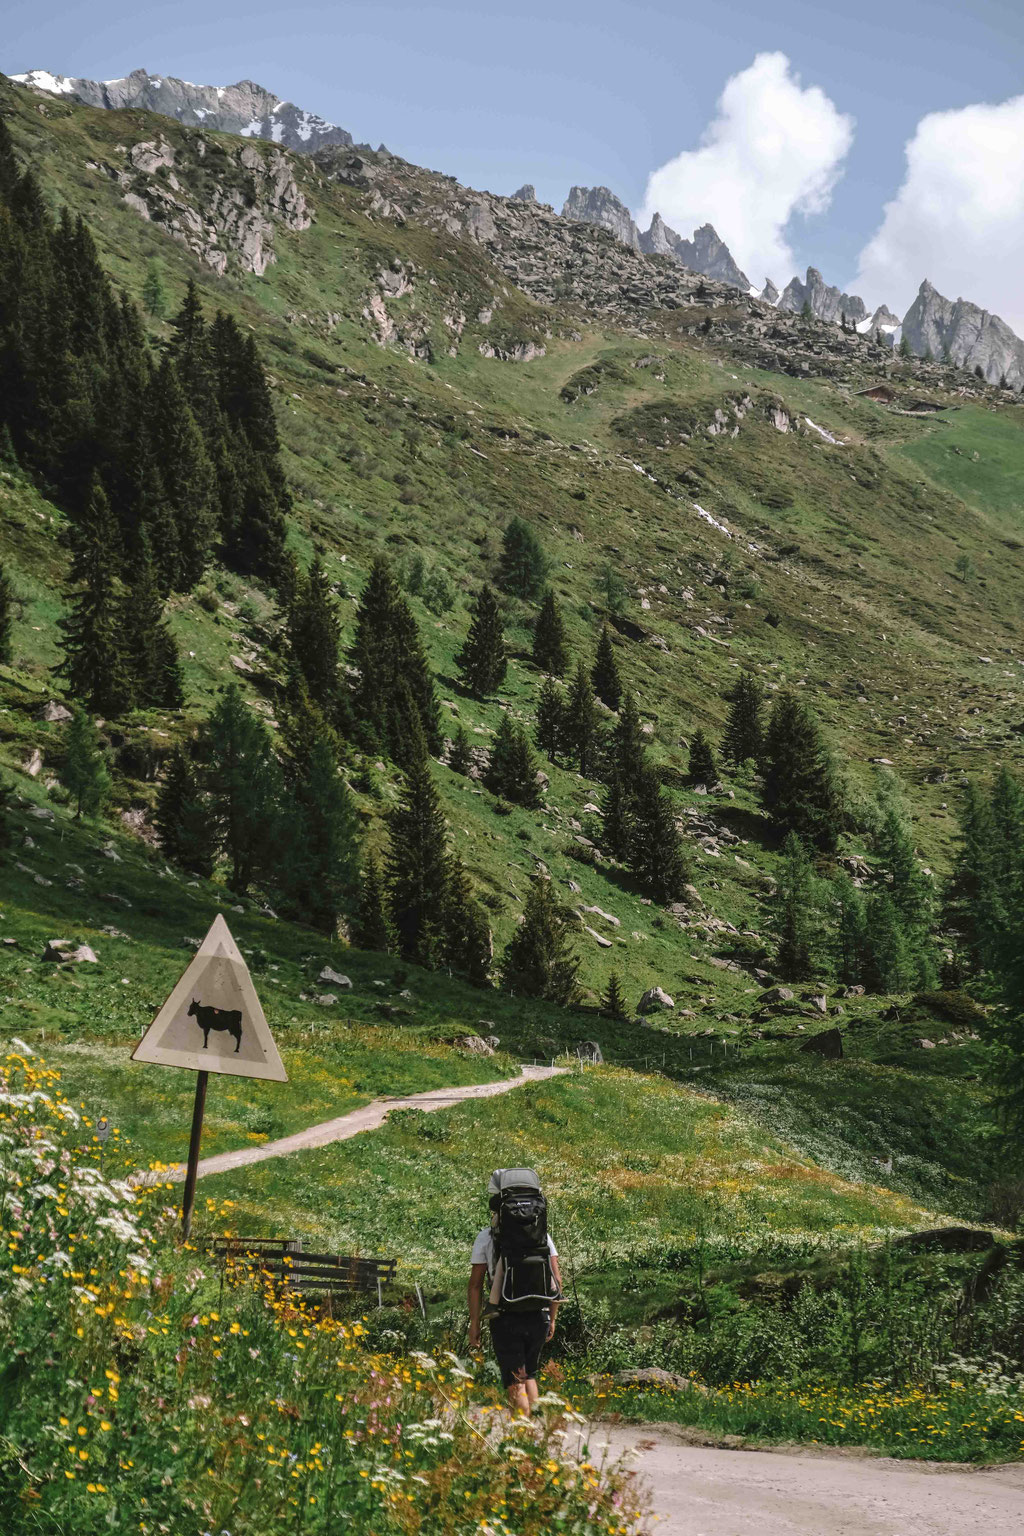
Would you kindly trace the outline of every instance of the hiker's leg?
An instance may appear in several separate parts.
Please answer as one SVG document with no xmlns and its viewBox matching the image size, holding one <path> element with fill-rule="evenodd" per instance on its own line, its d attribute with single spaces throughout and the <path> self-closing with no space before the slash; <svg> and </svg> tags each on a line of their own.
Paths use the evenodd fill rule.
<svg viewBox="0 0 1024 1536">
<path fill-rule="evenodd" d="M 531 1412 L 539 1399 L 539 1388 L 536 1379 L 532 1376 L 527 1378 L 525 1385 L 525 1392 Z"/>
<path fill-rule="evenodd" d="M 525 1416 L 529 1414 L 531 1405 L 528 1393 L 528 1385 L 517 1381 L 509 1385 L 507 1392 L 509 1407 L 513 1415 L 521 1415 Z"/>
</svg>

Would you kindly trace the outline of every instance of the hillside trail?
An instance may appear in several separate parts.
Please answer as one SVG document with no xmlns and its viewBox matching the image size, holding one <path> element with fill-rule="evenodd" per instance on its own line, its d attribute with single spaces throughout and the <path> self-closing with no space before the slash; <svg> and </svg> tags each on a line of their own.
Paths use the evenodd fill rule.
<svg viewBox="0 0 1024 1536">
<path fill-rule="evenodd" d="M 693 1433 L 672 1425 L 618 1425 L 596 1425 L 588 1431 L 589 1457 L 599 1465 L 603 1456 L 617 1457 L 627 1452 L 651 1500 L 654 1536 L 974 1536 L 1019 1536 L 1024 1529 L 1024 1464 L 985 1468 L 929 1462 L 924 1463 L 806 1448 L 766 1451 L 718 1448 L 693 1443 Z"/>
<path fill-rule="evenodd" d="M 274 1141 L 224 1152 L 199 1160 L 198 1178 L 233 1170 L 272 1158 L 328 1145 L 379 1127 L 394 1110 L 415 1108 L 428 1113 L 444 1109 L 467 1100 L 486 1098 L 508 1092 L 529 1082 L 544 1080 L 568 1072 L 568 1068 L 523 1065 L 519 1076 L 480 1084 L 446 1087 L 397 1098 L 379 1098 L 362 1107 Z M 168 1181 L 183 1182 L 186 1166 L 180 1162 L 159 1170 L 136 1174 L 131 1182 L 139 1186 Z"/>
</svg>

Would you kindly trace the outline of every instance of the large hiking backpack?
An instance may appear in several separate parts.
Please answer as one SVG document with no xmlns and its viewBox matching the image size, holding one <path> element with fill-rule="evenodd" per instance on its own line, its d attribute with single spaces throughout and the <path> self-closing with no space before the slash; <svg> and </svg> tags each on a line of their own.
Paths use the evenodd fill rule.
<svg viewBox="0 0 1024 1536">
<path fill-rule="evenodd" d="M 496 1174 L 496 1217 L 494 1235 L 497 1257 L 501 1265 L 497 1304 L 501 1312 L 540 1310 L 560 1295 L 552 1270 L 547 1229 L 547 1204 L 536 1173 L 529 1169 L 505 1169 Z"/>
</svg>

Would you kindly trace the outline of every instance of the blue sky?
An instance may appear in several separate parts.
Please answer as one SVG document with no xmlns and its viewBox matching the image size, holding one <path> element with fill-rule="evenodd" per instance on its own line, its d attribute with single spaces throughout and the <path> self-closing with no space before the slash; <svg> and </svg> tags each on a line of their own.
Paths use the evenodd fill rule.
<svg viewBox="0 0 1024 1536">
<path fill-rule="evenodd" d="M 849 5 L 799 0 L 734 0 L 727 6 L 671 4 L 663 0 L 520 0 L 517 5 L 365 3 L 179 3 L 141 6 L 128 0 L 91 0 L 91 4 L 7 0 L 0 64 L 9 74 L 36 68 L 109 79 L 138 66 L 214 85 L 249 77 L 369 140 L 474 185 L 505 193 L 527 180 L 559 208 L 571 183 L 608 185 L 635 210 L 643 209 L 649 176 L 663 166 L 656 190 L 686 219 L 712 200 L 721 235 L 743 245 L 756 283 L 761 259 L 818 265 L 830 281 L 906 287 L 921 260 L 937 269 L 918 272 L 950 287 L 973 275 L 993 238 L 1014 257 L 977 300 L 1011 309 L 1021 229 L 1013 196 L 960 269 L 936 250 L 936 230 L 918 242 L 919 208 L 936 203 L 934 179 L 967 121 L 975 144 L 958 193 L 964 227 L 972 218 L 974 167 L 1013 142 L 1024 118 L 951 118 L 931 127 L 918 145 L 922 183 L 892 227 L 902 244 L 894 256 L 888 234 L 873 255 L 864 251 L 906 178 L 906 147 L 927 115 L 1002 105 L 1024 89 L 1024 9 L 1019 0 L 866 0 Z M 775 101 L 798 145 L 781 144 L 773 166 L 752 169 L 743 135 L 763 130 L 766 100 Z M 692 155 L 717 117 L 717 151 L 701 158 Z M 734 76 L 733 108 L 724 115 L 718 101 Z M 802 148 L 823 163 L 793 168 Z M 783 58 L 751 74 L 757 55 Z M 721 165 L 741 165 L 723 190 Z M 949 240 L 964 241 L 952 208 Z M 993 179 L 1011 180 L 1009 163 Z M 781 285 L 792 273 L 772 270 Z M 980 200 L 990 219 L 990 194 Z"/>
</svg>

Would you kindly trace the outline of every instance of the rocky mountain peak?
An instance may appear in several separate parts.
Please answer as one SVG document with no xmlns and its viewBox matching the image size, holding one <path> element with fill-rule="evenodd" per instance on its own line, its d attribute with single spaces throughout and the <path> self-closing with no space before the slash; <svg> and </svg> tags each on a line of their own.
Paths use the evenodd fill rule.
<svg viewBox="0 0 1024 1536">
<path fill-rule="evenodd" d="M 903 334 L 913 352 L 974 370 L 980 368 L 987 382 L 998 383 L 1004 379 L 1013 388 L 1021 388 L 1024 383 L 1024 343 L 1002 319 L 961 298 L 951 301 L 939 294 L 930 281 L 925 280 L 903 321 Z"/>
<path fill-rule="evenodd" d="M 606 187 L 587 188 L 573 185 L 562 210 L 562 217 L 572 221 L 592 224 L 606 229 L 622 242 L 636 250 L 640 249 L 639 233 L 628 208 Z"/>
<path fill-rule="evenodd" d="M 533 203 L 537 202 L 536 190 L 533 184 L 526 183 L 511 194 L 512 199 L 524 202 Z"/>
<path fill-rule="evenodd" d="M 51 94 L 73 96 L 91 106 L 108 110 L 141 109 L 171 117 L 185 125 L 271 141 L 296 152 L 307 153 L 331 145 L 352 145 L 351 133 L 275 96 L 257 83 L 246 79 L 227 86 L 198 85 L 169 76 L 153 75 L 139 67 L 123 78 L 105 81 L 51 74 L 41 69 L 10 77 L 22 85 Z"/>
<path fill-rule="evenodd" d="M 837 287 L 827 285 L 818 269 L 808 266 L 804 282 L 797 277 L 793 277 L 777 301 L 779 309 L 797 313 L 801 313 L 806 303 L 816 318 L 836 323 L 844 320 L 859 323 L 868 318 L 868 310 L 862 299 L 840 291 Z"/>
</svg>

